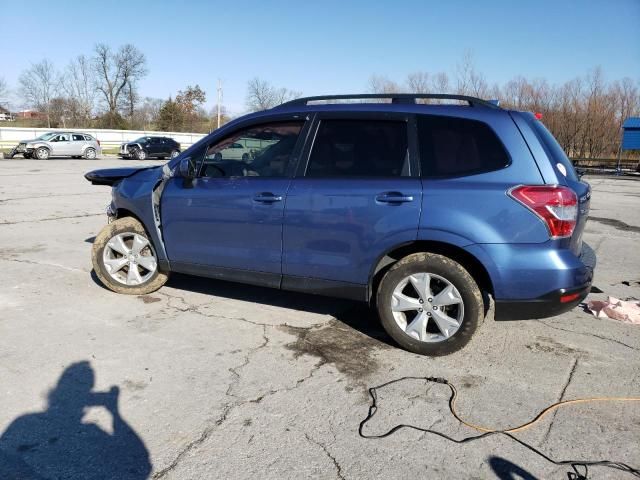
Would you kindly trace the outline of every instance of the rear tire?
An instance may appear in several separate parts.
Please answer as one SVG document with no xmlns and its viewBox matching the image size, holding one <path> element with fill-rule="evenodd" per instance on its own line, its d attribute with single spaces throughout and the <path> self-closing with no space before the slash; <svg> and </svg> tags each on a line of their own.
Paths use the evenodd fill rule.
<svg viewBox="0 0 640 480">
<path fill-rule="evenodd" d="M 92 260 L 94 271 L 104 286 L 117 293 L 136 295 L 148 294 L 159 289 L 167 282 L 169 274 L 159 270 L 155 249 L 149 237 L 142 224 L 137 220 L 131 217 L 126 217 L 116 220 L 103 228 L 101 232 L 97 235 L 92 248 Z"/>
<path fill-rule="evenodd" d="M 414 353 L 431 356 L 438 356 L 450 354 L 464 347 L 469 341 L 484 318 L 484 306 L 481 292 L 473 278 L 460 264 L 445 256 L 429 253 L 416 253 L 401 259 L 386 272 L 379 286 L 376 299 L 378 312 L 383 326 L 389 335 L 403 348 Z M 421 294 L 417 290 L 424 290 Z"/>
<path fill-rule="evenodd" d="M 96 159 L 96 150 L 93 148 L 87 148 L 84 153 L 84 158 L 90 160 Z"/>
<path fill-rule="evenodd" d="M 177 157 L 180 153 L 178 150 L 173 150 L 170 155 L 171 160 L 172 159 Z"/>
</svg>

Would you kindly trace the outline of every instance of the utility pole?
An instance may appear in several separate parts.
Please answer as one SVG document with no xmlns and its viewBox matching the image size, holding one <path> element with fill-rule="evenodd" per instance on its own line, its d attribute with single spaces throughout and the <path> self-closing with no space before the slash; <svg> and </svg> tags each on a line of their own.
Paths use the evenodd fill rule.
<svg viewBox="0 0 640 480">
<path fill-rule="evenodd" d="M 217 96 L 217 128 L 220 128 L 221 118 L 221 113 L 222 91 L 222 83 L 220 79 L 218 79 Z"/>
</svg>

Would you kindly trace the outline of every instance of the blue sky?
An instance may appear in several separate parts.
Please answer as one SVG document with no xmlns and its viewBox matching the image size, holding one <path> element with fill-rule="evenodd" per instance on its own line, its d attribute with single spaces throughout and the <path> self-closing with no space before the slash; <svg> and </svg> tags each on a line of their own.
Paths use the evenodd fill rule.
<svg viewBox="0 0 640 480">
<path fill-rule="evenodd" d="M 609 81 L 627 76 L 640 81 L 640 0 L 538 1 L 499 0 L 493 1 L 452 0 L 446 1 L 303 1 L 138 1 L 72 1 L 0 0 L 0 23 L 4 32 L 0 56 L 0 75 L 15 89 L 20 71 L 45 57 L 62 67 L 77 54 L 91 54 L 94 43 L 103 42 L 115 47 L 131 42 L 147 55 L 149 74 L 139 85 L 142 95 L 165 98 L 190 84 L 198 84 L 208 92 L 208 107 L 214 104 L 217 77 L 224 81 L 224 103 L 234 114 L 243 111 L 247 79 L 257 76 L 279 86 L 302 91 L 305 95 L 364 92 L 370 75 L 379 74 L 401 81 L 412 71 L 446 72 L 452 75 L 466 50 L 472 50 L 476 65 L 490 83 L 502 83 L 517 75 L 546 78 L 552 83 L 561 83 L 600 65 Z"/>
</svg>

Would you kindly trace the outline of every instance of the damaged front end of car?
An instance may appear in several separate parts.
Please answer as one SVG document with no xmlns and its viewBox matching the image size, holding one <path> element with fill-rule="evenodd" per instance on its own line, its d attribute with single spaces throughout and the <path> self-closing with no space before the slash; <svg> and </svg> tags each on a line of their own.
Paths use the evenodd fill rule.
<svg viewBox="0 0 640 480">
<path fill-rule="evenodd" d="M 166 164 L 162 166 L 128 167 L 95 170 L 85 174 L 85 178 L 94 185 L 106 185 L 112 187 L 111 195 L 112 199 L 106 210 L 109 224 L 120 217 L 131 216 L 138 219 L 145 225 L 155 225 L 153 231 L 148 231 L 156 248 L 160 268 L 168 270 L 168 264 L 162 231 L 161 214 L 160 210 L 162 192 L 166 183 L 173 175 L 170 165 Z"/>
</svg>

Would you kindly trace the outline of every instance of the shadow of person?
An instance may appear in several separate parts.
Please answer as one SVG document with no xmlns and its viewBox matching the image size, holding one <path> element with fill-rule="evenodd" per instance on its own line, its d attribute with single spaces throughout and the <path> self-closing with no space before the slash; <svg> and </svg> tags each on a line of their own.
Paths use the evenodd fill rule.
<svg viewBox="0 0 640 480">
<path fill-rule="evenodd" d="M 65 369 L 56 386 L 48 395 L 48 408 L 44 412 L 27 414 L 16 418 L 3 433 L 0 439 L 0 480 L 79 479 L 120 479 L 141 480 L 147 478 L 151 470 L 149 454 L 143 442 L 119 414 L 118 405 L 119 388 L 114 386 L 107 392 L 92 392 L 95 379 L 93 370 L 88 361 L 73 364 Z M 94 423 L 83 423 L 83 415 L 92 407 L 103 407 L 111 414 L 113 433 L 107 432 Z"/>
<path fill-rule="evenodd" d="M 513 463 L 512 462 L 501 457 L 491 456 L 489 460 L 489 463 L 493 471 L 500 480 L 537 480 L 537 478 L 527 471 L 518 465 Z"/>
</svg>

